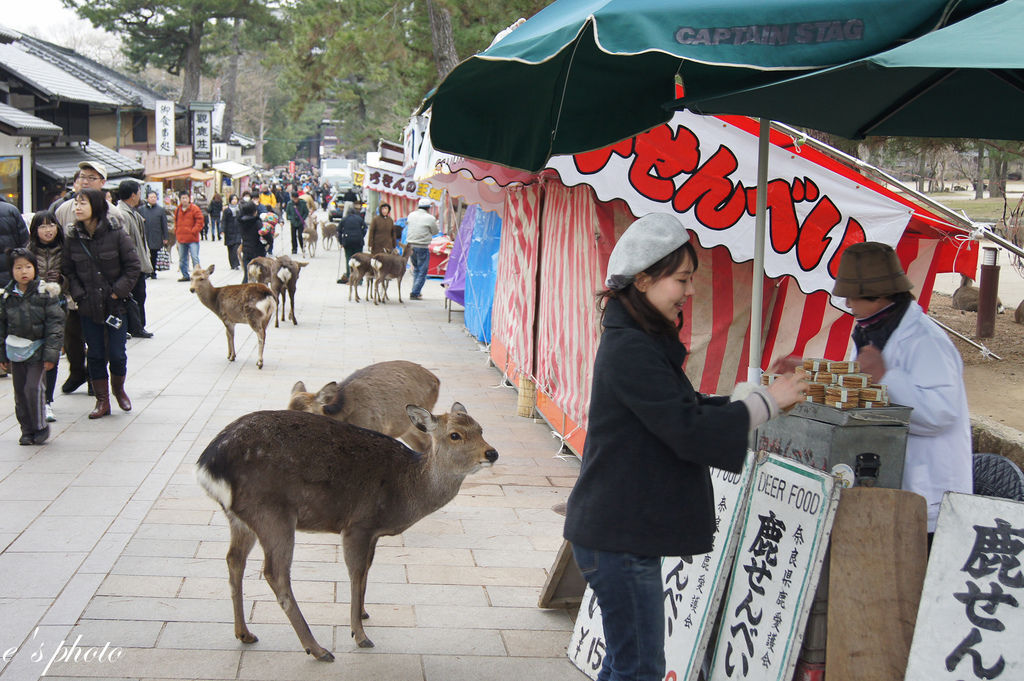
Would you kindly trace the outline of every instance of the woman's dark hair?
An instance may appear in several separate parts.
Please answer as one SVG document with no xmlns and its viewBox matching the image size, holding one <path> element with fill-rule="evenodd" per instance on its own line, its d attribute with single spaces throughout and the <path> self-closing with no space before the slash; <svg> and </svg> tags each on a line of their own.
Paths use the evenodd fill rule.
<svg viewBox="0 0 1024 681">
<path fill-rule="evenodd" d="M 39 241 L 38 230 L 44 223 L 50 223 L 57 227 L 56 234 L 51 244 L 63 245 L 64 239 L 64 231 L 61 227 L 53 211 L 46 210 L 36 212 L 33 216 L 30 225 L 30 244 L 34 246 L 47 246 Z"/>
<path fill-rule="evenodd" d="M 633 320 L 648 334 L 677 337 L 683 326 L 683 319 L 681 314 L 677 317 L 676 324 L 672 323 L 650 304 L 646 296 L 635 285 L 635 281 L 620 289 L 608 289 L 597 293 L 598 305 L 603 319 L 607 301 L 611 299 L 618 300 Z M 682 265 L 686 257 L 690 258 L 696 272 L 699 262 L 692 241 L 688 241 L 643 271 L 647 275 L 654 281 L 674 273 Z"/>
<path fill-rule="evenodd" d="M 240 204 L 240 215 L 245 216 L 253 216 L 257 215 L 258 210 L 256 204 L 251 201 L 245 201 Z"/>
<path fill-rule="evenodd" d="M 383 202 L 379 205 L 378 211 L 381 215 L 382 213 L 384 208 L 387 208 L 389 212 L 393 209 L 392 208 L 389 203 Z"/>
<path fill-rule="evenodd" d="M 220 193 L 215 193 L 212 198 L 210 202 L 215 202 L 219 201 L 223 202 L 223 198 Z"/>
<path fill-rule="evenodd" d="M 108 205 L 105 192 L 95 189 L 89 189 L 83 189 L 79 191 L 78 195 L 86 198 L 91 206 L 92 216 L 99 222 L 107 219 Z"/>
<path fill-rule="evenodd" d="M 38 275 L 38 268 L 36 255 L 26 248 L 18 248 L 11 248 L 7 250 L 6 254 L 8 258 L 8 272 L 12 279 L 14 275 L 13 270 L 16 259 L 25 259 L 29 261 Z"/>
<path fill-rule="evenodd" d="M 230 203 L 233 198 L 237 198 L 237 194 L 231 193 L 233 194 L 228 195 L 227 200 L 226 198 L 226 203 L 230 204 Z"/>
</svg>

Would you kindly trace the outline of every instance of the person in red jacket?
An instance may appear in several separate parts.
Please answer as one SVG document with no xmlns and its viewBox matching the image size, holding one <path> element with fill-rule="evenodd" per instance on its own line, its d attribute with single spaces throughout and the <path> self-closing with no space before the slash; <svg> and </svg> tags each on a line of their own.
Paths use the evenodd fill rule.
<svg viewBox="0 0 1024 681">
<path fill-rule="evenodd" d="M 190 257 L 194 268 L 201 267 L 199 256 L 199 244 L 201 232 L 204 225 L 204 217 L 199 207 L 192 203 L 190 194 L 186 191 L 180 191 L 179 196 L 179 203 L 174 216 L 174 230 L 175 238 L 178 243 L 180 268 L 182 276 L 178 281 L 185 282 L 190 281 L 188 262 Z"/>
</svg>

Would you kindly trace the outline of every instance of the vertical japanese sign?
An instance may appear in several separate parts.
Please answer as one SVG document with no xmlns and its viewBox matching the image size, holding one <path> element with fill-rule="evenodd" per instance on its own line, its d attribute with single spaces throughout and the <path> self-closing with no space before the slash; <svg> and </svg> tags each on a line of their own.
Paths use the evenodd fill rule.
<svg viewBox="0 0 1024 681">
<path fill-rule="evenodd" d="M 715 520 L 717 530 L 711 553 L 696 556 L 664 558 L 662 562 L 662 577 L 666 621 L 665 634 L 666 678 L 672 681 L 693 681 L 697 678 L 736 548 L 737 533 L 743 517 L 743 509 L 753 465 L 749 457 L 742 472 L 738 474 L 712 469 L 712 480 L 716 499 Z M 568 655 L 573 663 L 591 678 L 596 678 L 603 662 L 605 646 L 601 616 L 596 597 L 589 586 L 585 592 L 568 650 Z"/>
<path fill-rule="evenodd" d="M 1021 645 L 1024 626 L 1024 575 L 1020 562 L 1024 551 L 1024 504 L 1006 500 L 948 492 L 943 498 L 928 566 L 905 678 L 909 681 L 964 681 L 976 679 L 1018 680 L 1024 677 L 1024 650 Z"/>
<path fill-rule="evenodd" d="M 157 100 L 156 105 L 155 117 L 156 150 L 157 156 L 175 156 L 174 122 L 174 102 L 167 100 Z"/>
<path fill-rule="evenodd" d="M 792 676 L 825 553 L 838 499 L 832 475 L 772 455 L 755 467 L 749 499 L 737 550 L 736 565 L 729 585 L 711 669 L 710 681 L 789 681 Z"/>
<path fill-rule="evenodd" d="M 207 111 L 193 111 L 193 158 L 196 160 L 212 160 L 212 123 L 211 112 Z"/>
</svg>

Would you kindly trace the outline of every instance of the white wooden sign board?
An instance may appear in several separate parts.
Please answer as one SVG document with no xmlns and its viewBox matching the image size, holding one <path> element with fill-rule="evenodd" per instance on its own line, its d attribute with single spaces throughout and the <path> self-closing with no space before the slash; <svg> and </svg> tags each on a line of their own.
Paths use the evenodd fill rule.
<svg viewBox="0 0 1024 681">
<path fill-rule="evenodd" d="M 771 454 L 764 462 L 756 466 L 736 556 L 736 564 L 728 589 L 710 674 L 711 681 L 791 681 L 827 546 L 838 499 L 832 475 Z"/>
<path fill-rule="evenodd" d="M 1021 563 L 1024 558 L 1024 504 L 1007 500 L 948 492 L 942 502 L 929 561 L 905 678 L 909 681 L 967 681 L 977 679 L 1008 681 L 1024 679 L 1024 574 Z"/>
<path fill-rule="evenodd" d="M 716 502 L 715 519 L 717 530 L 712 553 L 685 558 L 664 558 L 662 562 L 666 625 L 665 635 L 666 679 L 673 681 L 694 681 L 698 675 L 735 552 L 737 532 L 743 517 L 743 509 L 753 466 L 753 456 L 749 456 L 740 475 L 714 469 L 711 473 Z M 585 592 L 568 650 L 569 659 L 592 679 L 596 679 L 604 658 L 605 646 L 600 612 L 595 595 L 588 585 Z"/>
</svg>

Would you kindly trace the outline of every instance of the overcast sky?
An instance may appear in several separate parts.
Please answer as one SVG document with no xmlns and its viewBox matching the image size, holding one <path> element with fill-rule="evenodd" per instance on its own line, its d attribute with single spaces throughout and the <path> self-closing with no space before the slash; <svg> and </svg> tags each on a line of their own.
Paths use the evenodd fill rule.
<svg viewBox="0 0 1024 681">
<path fill-rule="evenodd" d="M 12 0 L 4 3 L 5 8 L 0 17 L 0 24 L 51 42 L 62 42 L 58 39 L 63 36 L 68 27 L 91 28 L 91 24 L 78 18 L 73 10 L 65 8 L 60 0 Z"/>
</svg>

